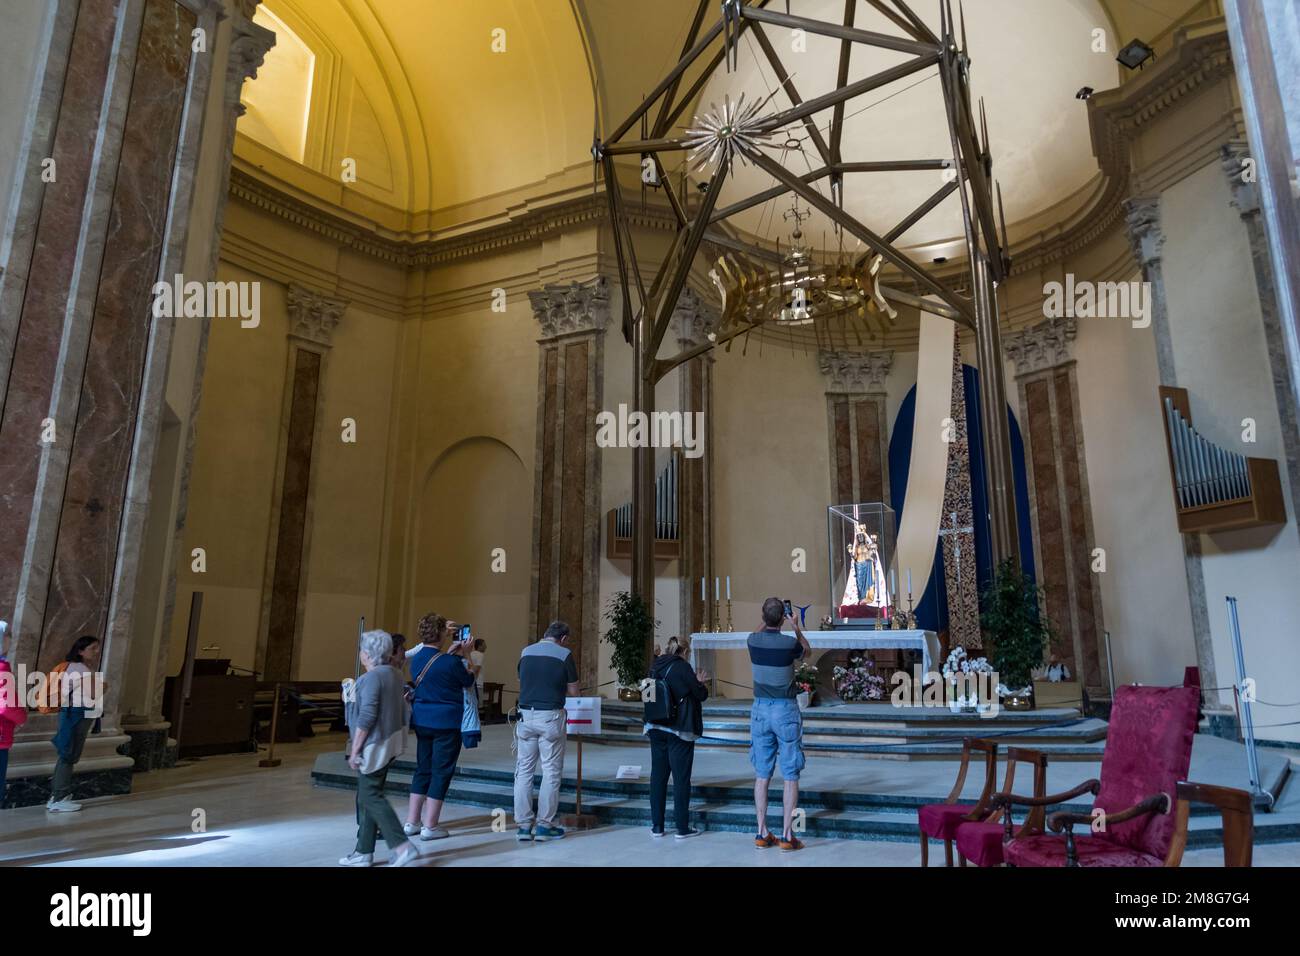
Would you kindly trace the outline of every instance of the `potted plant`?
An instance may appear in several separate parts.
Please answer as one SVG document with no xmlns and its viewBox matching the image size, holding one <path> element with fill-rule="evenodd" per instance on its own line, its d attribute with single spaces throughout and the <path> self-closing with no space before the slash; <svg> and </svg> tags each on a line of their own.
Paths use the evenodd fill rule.
<svg viewBox="0 0 1300 956">
<path fill-rule="evenodd" d="M 646 648 L 651 643 L 658 621 L 653 619 L 645 602 L 640 596 L 628 591 L 618 591 L 613 594 L 607 604 L 604 616 L 611 624 L 601 639 L 612 646 L 611 663 L 619 683 L 618 695 L 620 700 L 637 701 L 641 699 L 640 683 L 647 673 Z"/>
<path fill-rule="evenodd" d="M 995 669 L 985 657 L 970 657 L 962 646 L 956 646 L 949 654 L 942 668 L 942 674 L 950 688 L 949 701 L 950 710 L 955 714 L 988 711 L 990 704 L 979 700 L 979 684 L 992 679 L 981 675 L 992 675 Z"/>
<path fill-rule="evenodd" d="M 801 662 L 797 667 L 794 674 L 794 682 L 798 691 L 797 698 L 798 705 L 801 710 L 811 706 L 815 697 L 817 680 L 817 667 L 807 662 Z"/>
<path fill-rule="evenodd" d="M 1033 708 L 1032 671 L 1042 665 L 1045 652 L 1052 639 L 1052 628 L 1042 609 L 1042 590 L 1031 580 L 1025 577 L 1017 565 L 1009 560 L 999 565 L 992 581 L 982 596 L 981 625 L 988 643 L 993 647 L 992 664 L 1000 679 L 998 690 L 1003 706 L 1010 710 L 1027 710 Z"/>
</svg>

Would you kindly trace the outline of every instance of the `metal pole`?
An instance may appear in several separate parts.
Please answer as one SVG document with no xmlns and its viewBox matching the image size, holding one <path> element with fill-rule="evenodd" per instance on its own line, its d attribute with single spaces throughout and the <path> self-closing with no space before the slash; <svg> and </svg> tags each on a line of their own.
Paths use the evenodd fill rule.
<svg viewBox="0 0 1300 956">
<path fill-rule="evenodd" d="M 1110 631 L 1104 630 L 1104 639 L 1107 662 L 1107 666 L 1110 691 L 1110 698 L 1113 703 L 1115 694 L 1115 679 L 1113 665 L 1113 659 L 1111 650 Z"/>
<path fill-rule="evenodd" d="M 1237 688 L 1239 695 L 1244 726 L 1244 740 L 1246 748 L 1247 764 L 1251 792 L 1258 802 L 1263 801 L 1271 811 L 1273 804 L 1273 795 L 1261 788 L 1251 706 L 1253 695 L 1239 693 L 1245 689 L 1246 674 L 1236 598 L 1229 595 L 1226 599 L 1230 634 L 1233 644 L 1237 673 Z"/>
<path fill-rule="evenodd" d="M 275 688 L 269 744 L 268 757 L 258 762 L 260 767 L 275 767 L 280 765 L 281 760 L 274 758 L 274 749 L 277 735 L 280 694 L 280 682 L 276 682 Z"/>
</svg>

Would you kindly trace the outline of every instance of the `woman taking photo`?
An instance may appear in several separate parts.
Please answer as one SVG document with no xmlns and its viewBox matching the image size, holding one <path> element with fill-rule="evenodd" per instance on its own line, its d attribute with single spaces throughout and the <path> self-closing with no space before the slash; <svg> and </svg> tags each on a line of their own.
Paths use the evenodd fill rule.
<svg viewBox="0 0 1300 956">
<path fill-rule="evenodd" d="M 693 670 L 686 657 L 690 645 L 671 637 L 664 654 L 653 660 L 650 673 L 651 680 L 664 682 L 671 697 L 670 717 L 664 722 L 645 722 L 643 730 L 651 744 L 650 804 L 652 821 L 652 837 L 659 838 L 664 835 L 668 781 L 671 773 L 674 793 L 674 820 L 677 840 L 698 836 L 700 831 L 690 826 L 689 811 L 695 741 L 703 735 L 702 702 L 708 698 L 707 674 Z"/>
<path fill-rule="evenodd" d="M 50 798 L 46 809 L 51 812 L 75 812 L 82 810 L 82 805 L 71 799 L 74 768 L 81 757 L 85 741 L 95 722 L 94 718 L 86 716 L 86 704 L 91 702 L 93 674 L 99 662 L 101 647 L 98 637 L 87 635 L 76 639 L 65 657 L 66 665 L 58 682 L 59 694 L 59 726 L 52 741 L 58 754 L 52 778 Z"/>
<path fill-rule="evenodd" d="M 466 665 L 471 646 L 470 642 L 457 640 L 444 651 L 449 637 L 458 636 L 459 627 L 438 615 L 430 614 L 420 620 L 419 631 L 423 646 L 410 658 L 410 671 L 414 678 L 411 724 L 417 738 L 417 768 L 412 780 L 407 820 L 403 830 L 409 835 L 415 834 L 417 825 L 422 841 L 449 837 L 448 831 L 439 825 L 440 814 L 462 745 L 462 725 L 465 709 L 465 690 L 474 686 L 478 667 Z"/>
</svg>

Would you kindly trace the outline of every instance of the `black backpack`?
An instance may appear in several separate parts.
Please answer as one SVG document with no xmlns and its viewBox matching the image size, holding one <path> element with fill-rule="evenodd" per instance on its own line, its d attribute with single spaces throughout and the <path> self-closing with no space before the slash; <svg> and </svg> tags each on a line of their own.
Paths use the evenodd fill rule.
<svg viewBox="0 0 1300 956">
<path fill-rule="evenodd" d="M 644 702 L 644 720 L 648 723 L 663 725 L 672 725 L 677 719 L 679 703 L 670 690 L 666 677 L 672 666 L 676 661 L 672 661 L 664 671 L 663 677 L 649 680 L 646 685 L 650 695 Z"/>
</svg>

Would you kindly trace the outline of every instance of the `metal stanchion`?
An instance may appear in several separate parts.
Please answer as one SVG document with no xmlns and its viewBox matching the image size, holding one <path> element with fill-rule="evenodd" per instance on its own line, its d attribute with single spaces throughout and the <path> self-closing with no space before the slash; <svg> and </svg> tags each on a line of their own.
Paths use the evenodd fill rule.
<svg viewBox="0 0 1300 956">
<path fill-rule="evenodd" d="M 280 765 L 281 761 L 273 757 L 277 734 L 280 693 L 280 683 L 276 682 L 275 689 L 269 744 L 268 756 L 258 762 L 259 767 L 275 767 Z"/>
</svg>

